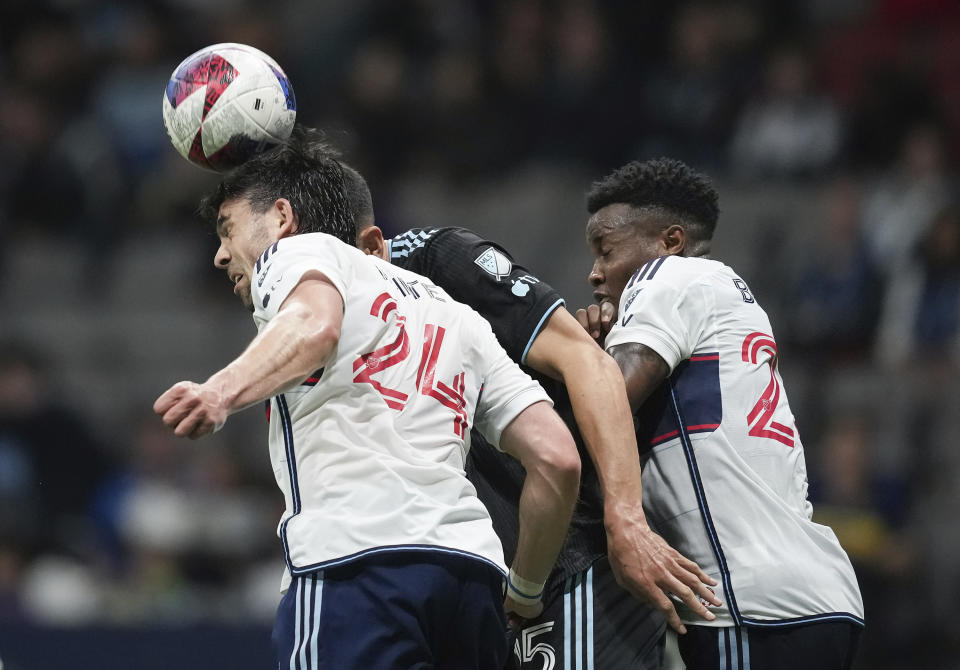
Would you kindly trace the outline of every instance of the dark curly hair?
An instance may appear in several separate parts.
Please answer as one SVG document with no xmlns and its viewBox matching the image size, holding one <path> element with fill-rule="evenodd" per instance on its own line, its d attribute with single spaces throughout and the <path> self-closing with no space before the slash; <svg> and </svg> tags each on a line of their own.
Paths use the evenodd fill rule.
<svg viewBox="0 0 960 670">
<path fill-rule="evenodd" d="M 668 158 L 659 158 L 643 162 L 635 161 L 628 163 L 592 184 L 587 194 L 587 208 L 590 215 L 611 204 L 621 203 L 640 208 L 655 208 L 671 219 L 687 228 L 700 239 L 708 240 L 712 238 L 719 214 L 719 196 L 708 177 L 695 171 L 683 162 Z"/>
<path fill-rule="evenodd" d="M 244 198 L 257 213 L 263 213 L 281 197 L 289 200 L 297 221 L 297 234 L 319 232 L 330 234 L 350 245 L 355 245 L 354 218 L 346 193 L 344 173 L 337 159 L 338 154 L 319 131 L 297 125 L 289 139 L 253 157 L 228 173 L 216 189 L 201 200 L 198 212 L 203 220 L 215 225 L 223 201 Z"/>
</svg>

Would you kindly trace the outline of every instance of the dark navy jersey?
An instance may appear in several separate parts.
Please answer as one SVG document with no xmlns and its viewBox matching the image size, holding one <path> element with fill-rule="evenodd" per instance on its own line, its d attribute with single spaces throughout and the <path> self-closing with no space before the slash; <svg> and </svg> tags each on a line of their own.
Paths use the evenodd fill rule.
<svg viewBox="0 0 960 670">
<path fill-rule="evenodd" d="M 504 248 L 463 228 L 422 228 L 410 230 L 390 240 L 390 260 L 394 264 L 427 277 L 457 300 L 472 307 L 489 321 L 497 338 L 510 357 L 523 365 L 530 347 L 550 316 L 563 302 L 558 293 L 515 262 Z M 547 587 L 550 592 L 567 577 L 584 570 L 606 553 L 601 497 L 595 470 L 579 435 L 568 396 L 563 385 L 527 369 L 544 387 L 555 403 L 555 408 L 575 437 L 583 465 L 579 500 L 569 534 Z M 491 515 L 494 527 L 502 542 L 507 565 L 512 563 L 517 544 L 519 499 L 525 472 L 516 460 L 506 457 L 473 431 L 466 471 Z"/>
<path fill-rule="evenodd" d="M 499 341 L 512 359 L 523 365 L 530 346 L 550 314 L 564 302 L 555 290 L 515 263 L 506 250 L 468 230 L 459 228 L 425 228 L 411 230 L 390 240 L 390 260 L 393 264 L 428 277 L 455 299 L 474 308 L 490 323 Z"/>
</svg>

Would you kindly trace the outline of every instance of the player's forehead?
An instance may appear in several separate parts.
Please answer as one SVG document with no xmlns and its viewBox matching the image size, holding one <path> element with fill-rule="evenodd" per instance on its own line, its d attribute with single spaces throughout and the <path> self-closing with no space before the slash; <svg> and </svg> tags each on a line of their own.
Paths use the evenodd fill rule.
<svg viewBox="0 0 960 670">
<path fill-rule="evenodd" d="M 629 234 L 632 228 L 631 224 L 636 220 L 638 211 L 632 205 L 621 203 L 613 203 L 600 209 L 591 216 L 587 223 L 585 231 L 587 242 L 591 244 L 596 244 L 607 238 Z"/>
<path fill-rule="evenodd" d="M 251 213 L 250 202 L 244 198 L 230 198 L 224 200 L 221 204 L 218 210 L 218 215 L 216 223 L 216 229 L 218 234 L 222 234 L 229 224 L 234 224 L 248 220 Z"/>
</svg>

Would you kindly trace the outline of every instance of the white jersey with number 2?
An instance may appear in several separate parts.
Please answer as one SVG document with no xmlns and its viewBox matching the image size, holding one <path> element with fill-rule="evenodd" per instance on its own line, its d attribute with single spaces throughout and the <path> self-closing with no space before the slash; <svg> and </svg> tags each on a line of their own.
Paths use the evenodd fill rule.
<svg viewBox="0 0 960 670">
<path fill-rule="evenodd" d="M 284 238 L 266 250 L 257 263 L 252 292 L 255 322 L 260 330 L 276 315 L 284 300 L 307 272 L 320 270 L 340 292 L 345 305 L 340 340 L 325 368 L 270 401 L 269 444 L 274 474 L 287 503 L 278 529 L 289 573 L 301 574 L 346 563 L 375 553 L 403 550 L 448 552 L 478 559 L 505 571 L 502 549 L 486 510 L 463 471 L 473 424 L 496 446 L 501 432 L 526 406 L 549 399 L 541 387 L 515 365 L 499 345 L 485 320 L 421 276 L 395 267 L 319 232 Z"/>
<path fill-rule="evenodd" d="M 847 620 L 862 624 L 863 606 L 854 571 L 832 530 L 811 520 L 812 508 L 807 499 L 807 477 L 802 446 L 777 367 L 777 347 L 768 317 L 744 282 L 726 265 L 709 259 L 666 256 L 646 264 L 635 273 L 621 296 L 618 320 L 606 338 L 605 347 L 638 342 L 657 352 L 670 367 L 672 375 L 644 406 L 654 428 L 650 440 L 652 451 L 643 471 L 644 505 L 651 522 L 670 544 L 718 580 L 717 593 L 725 606 L 712 609 L 718 619 L 708 623 L 677 607 L 687 624 L 722 626 L 739 625 L 780 626 L 812 621 Z"/>
</svg>

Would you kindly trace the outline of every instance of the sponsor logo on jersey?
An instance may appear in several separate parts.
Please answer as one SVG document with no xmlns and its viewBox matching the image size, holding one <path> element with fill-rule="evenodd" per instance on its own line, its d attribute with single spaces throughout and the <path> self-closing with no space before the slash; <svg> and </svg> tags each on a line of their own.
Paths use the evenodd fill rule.
<svg viewBox="0 0 960 670">
<path fill-rule="evenodd" d="M 639 294 L 643 290 L 643 286 L 632 293 L 628 298 L 624 306 L 624 311 L 627 311 L 635 300 Z"/>
<path fill-rule="evenodd" d="M 518 280 L 513 282 L 511 292 L 518 297 L 523 297 L 527 295 L 530 289 L 529 285 Z"/>
<path fill-rule="evenodd" d="M 503 254 L 492 247 L 488 247 L 481 255 L 476 258 L 474 262 L 485 271 L 495 277 L 499 282 L 509 275 L 512 269 L 512 262 Z"/>
<path fill-rule="evenodd" d="M 519 277 L 512 281 L 512 285 L 511 292 L 518 297 L 523 297 L 528 294 L 532 285 L 539 283 L 540 280 L 528 274 Z"/>
<path fill-rule="evenodd" d="M 271 264 L 266 266 L 260 274 L 258 278 L 257 284 L 258 288 L 262 286 L 273 265 Z"/>
</svg>

